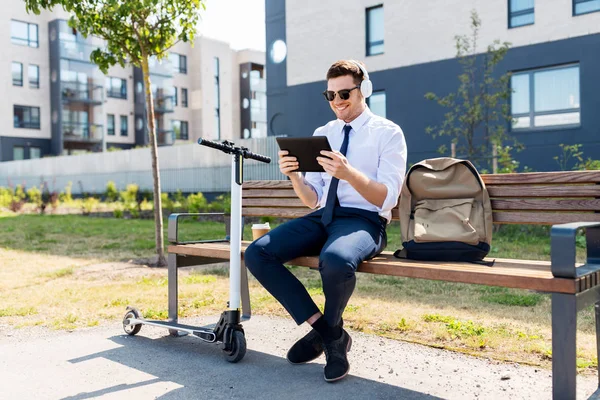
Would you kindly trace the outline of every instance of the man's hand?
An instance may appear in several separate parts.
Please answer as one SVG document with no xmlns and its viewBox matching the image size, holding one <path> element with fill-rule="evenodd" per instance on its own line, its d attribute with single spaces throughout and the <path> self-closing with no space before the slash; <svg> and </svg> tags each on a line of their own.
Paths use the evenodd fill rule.
<svg viewBox="0 0 600 400">
<path fill-rule="evenodd" d="M 349 163 L 346 157 L 338 151 L 329 151 L 323 150 L 319 153 L 325 157 L 317 157 L 317 161 L 324 169 L 327 173 L 333 177 L 337 178 L 341 180 L 347 180 L 351 177 L 355 170 Z"/>
<path fill-rule="evenodd" d="M 298 177 L 300 173 L 299 171 L 295 171 L 299 168 L 299 164 L 296 157 L 288 156 L 289 152 L 286 150 L 280 150 L 278 153 L 279 159 L 278 164 L 279 162 L 279 168 L 281 173 L 291 178 Z"/>
</svg>

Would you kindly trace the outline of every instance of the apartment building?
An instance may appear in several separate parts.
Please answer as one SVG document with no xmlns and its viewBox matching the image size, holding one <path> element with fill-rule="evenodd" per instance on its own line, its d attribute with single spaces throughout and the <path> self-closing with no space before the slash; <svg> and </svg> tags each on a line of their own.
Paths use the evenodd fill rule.
<svg viewBox="0 0 600 400">
<path fill-rule="evenodd" d="M 326 88 L 325 73 L 335 60 L 352 58 L 365 61 L 375 92 L 369 100 L 370 109 L 400 124 L 406 136 L 410 164 L 425 158 L 439 156 L 437 150 L 441 144 L 450 144 L 448 137 L 434 139 L 426 133 L 426 127 L 441 124 L 446 110 L 423 96 L 429 92 L 444 95 L 457 91 L 461 67 L 455 57 L 455 35 L 469 34 L 470 12 L 476 10 L 482 21 L 479 37 L 479 51 L 483 52 L 495 40 L 511 42 L 511 48 L 497 69 L 497 75 L 512 72 L 510 108 L 515 124 L 507 124 L 507 129 L 526 149 L 513 155 L 522 164 L 539 171 L 559 168 L 553 157 L 560 153 L 559 144 L 583 144 L 584 157 L 600 158 L 600 0 L 486 0 L 376 1 L 372 0 L 330 1 L 309 0 L 305 2 L 266 0 L 268 126 L 270 135 L 307 136 L 334 116 L 320 93 Z"/>
<path fill-rule="evenodd" d="M 114 148 L 126 149 L 148 145 L 147 111 L 144 84 L 141 68 L 113 66 L 105 76 L 90 60 L 90 52 L 104 44 L 98 38 L 86 38 L 66 24 L 70 15 L 59 9 L 52 12 L 43 11 L 40 15 L 28 14 L 22 0 L 9 0 L 4 3 L 5 11 L 0 19 L 0 42 L 5 50 L 0 54 L 0 75 L 5 95 L 0 103 L 0 161 L 31 159 L 49 156 L 104 151 Z M 176 43 L 165 60 L 150 60 L 150 72 L 158 145 L 165 146 L 194 142 L 200 137 L 218 140 L 258 137 L 266 136 L 266 93 L 264 53 L 252 50 L 235 51 L 225 42 L 198 36 L 193 46 L 188 43 Z"/>
</svg>

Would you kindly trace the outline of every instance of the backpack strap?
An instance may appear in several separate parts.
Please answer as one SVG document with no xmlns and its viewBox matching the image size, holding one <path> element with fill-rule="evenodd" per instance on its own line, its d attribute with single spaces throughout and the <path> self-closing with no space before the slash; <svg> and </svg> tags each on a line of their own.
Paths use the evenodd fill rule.
<svg viewBox="0 0 600 400">
<path fill-rule="evenodd" d="M 401 248 L 403 249 L 399 249 L 394 252 L 394 257 L 403 259 L 407 259 L 407 252 L 405 248 Z"/>
</svg>

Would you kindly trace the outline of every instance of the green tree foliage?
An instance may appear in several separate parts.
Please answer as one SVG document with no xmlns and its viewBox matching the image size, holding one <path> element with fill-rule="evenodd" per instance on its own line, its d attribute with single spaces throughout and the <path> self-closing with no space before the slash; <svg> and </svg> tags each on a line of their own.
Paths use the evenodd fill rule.
<svg viewBox="0 0 600 400">
<path fill-rule="evenodd" d="M 580 144 L 569 145 L 561 144 L 559 146 L 561 150 L 558 156 L 552 157 L 558 164 L 561 170 L 565 171 L 569 169 L 569 165 L 574 162 L 572 169 L 575 170 L 600 170 L 600 160 L 595 160 L 590 158 L 584 159 L 582 145 Z"/>
<path fill-rule="evenodd" d="M 507 122 L 512 122 L 508 101 L 511 92 L 509 72 L 497 78 L 493 71 L 506 55 L 510 44 L 496 40 L 488 46 L 485 53 L 478 55 L 477 48 L 481 21 L 476 11 L 471 11 L 471 35 L 455 36 L 457 58 L 462 67 L 462 73 L 458 76 L 459 82 L 458 90 L 443 97 L 430 92 L 425 95 L 426 99 L 434 101 L 446 109 L 445 118 L 440 126 L 427 127 L 426 132 L 434 137 L 449 136 L 456 145 L 457 154 L 477 163 L 480 167 L 491 166 L 492 146 L 502 147 L 505 142 L 511 139 L 506 129 Z M 513 139 L 513 149 L 518 149 L 522 146 Z M 447 153 L 447 146 L 443 145 L 439 150 L 443 153 Z M 504 148 L 504 157 L 508 154 Z"/>
<path fill-rule="evenodd" d="M 91 59 L 106 74 L 111 66 L 118 64 L 122 66 L 129 63 L 141 68 L 143 73 L 146 98 L 148 130 L 151 148 L 154 185 L 154 207 L 156 248 L 158 256 L 158 265 L 167 265 L 164 251 L 163 228 L 158 157 L 153 100 L 149 71 L 149 57 L 155 57 L 159 60 L 166 56 L 169 49 L 179 41 L 192 42 L 195 36 L 200 10 L 205 8 L 203 0 L 24 0 L 28 12 L 39 14 L 42 9 L 51 9 L 56 6 L 61 6 L 72 15 L 68 24 L 79 31 L 84 37 L 91 36 L 99 37 L 105 41 L 105 47 L 94 50 L 91 55 Z"/>
</svg>

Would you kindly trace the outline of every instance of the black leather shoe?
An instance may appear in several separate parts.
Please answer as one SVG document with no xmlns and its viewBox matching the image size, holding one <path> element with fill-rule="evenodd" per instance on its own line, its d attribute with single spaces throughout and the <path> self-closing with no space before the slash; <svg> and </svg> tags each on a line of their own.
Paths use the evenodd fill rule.
<svg viewBox="0 0 600 400">
<path fill-rule="evenodd" d="M 322 338 L 313 328 L 309 333 L 295 343 L 290 349 L 287 354 L 287 360 L 292 364 L 303 364 L 311 361 L 319 357 L 324 351 Z"/>
<path fill-rule="evenodd" d="M 326 356 L 326 364 L 324 368 L 324 377 L 326 382 L 334 382 L 342 379 L 348 374 L 350 367 L 347 357 L 347 352 L 350 351 L 352 340 L 349 334 L 344 330 L 342 330 L 342 335 L 338 340 L 329 341 L 324 343 L 324 349 Z"/>
</svg>

